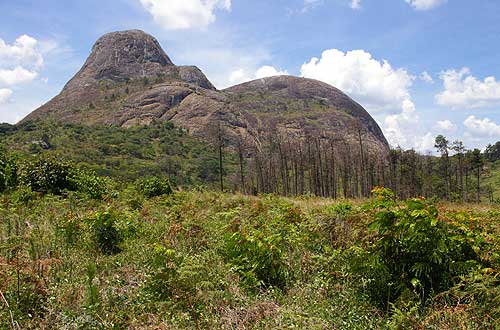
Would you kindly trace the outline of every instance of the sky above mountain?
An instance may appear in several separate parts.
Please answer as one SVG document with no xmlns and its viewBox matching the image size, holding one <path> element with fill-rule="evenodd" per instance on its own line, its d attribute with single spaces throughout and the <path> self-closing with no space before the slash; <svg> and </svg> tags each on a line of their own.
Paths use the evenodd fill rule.
<svg viewBox="0 0 500 330">
<path fill-rule="evenodd" d="M 57 1 L 0 0 L 0 122 L 14 123 L 56 95 L 83 64 L 97 38 L 107 32 L 131 29 L 141 29 L 155 36 L 174 63 L 198 65 L 219 89 L 246 81 L 279 74 L 288 74 L 317 79 L 338 87 L 366 108 L 382 128 L 391 145 L 412 148 L 425 153 L 433 149 L 435 135 L 443 134 L 450 140 L 460 139 L 470 148 L 481 148 L 500 139 L 500 24 L 498 20 L 500 2 L 496 0 L 182 0 L 90 0 Z"/>
</svg>

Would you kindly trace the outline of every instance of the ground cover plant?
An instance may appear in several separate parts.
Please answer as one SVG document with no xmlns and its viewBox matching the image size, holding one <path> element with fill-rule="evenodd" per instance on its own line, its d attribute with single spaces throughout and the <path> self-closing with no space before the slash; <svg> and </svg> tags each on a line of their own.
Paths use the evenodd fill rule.
<svg viewBox="0 0 500 330">
<path fill-rule="evenodd" d="M 319 329 L 331 328 L 344 329 L 490 329 L 499 327 L 500 210 L 496 204 L 456 204 L 419 199 L 397 200 L 388 188 L 375 188 L 371 198 L 362 200 L 335 200 L 310 196 L 284 197 L 273 195 L 250 196 L 199 189 L 179 191 L 163 178 L 153 178 L 122 184 L 78 170 L 72 164 L 37 160 L 19 167 L 19 179 L 8 180 L 0 199 L 0 328 L 25 329 L 192 329 L 284 329 L 288 328 Z M 36 185 L 23 172 L 34 173 Z"/>
</svg>

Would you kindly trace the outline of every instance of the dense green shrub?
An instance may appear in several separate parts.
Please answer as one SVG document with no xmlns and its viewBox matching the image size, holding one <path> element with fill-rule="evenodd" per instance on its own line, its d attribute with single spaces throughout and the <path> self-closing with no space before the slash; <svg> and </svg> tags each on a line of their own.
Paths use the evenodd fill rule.
<svg viewBox="0 0 500 330">
<path fill-rule="evenodd" d="M 272 286 L 281 288 L 285 287 L 289 276 L 286 261 L 286 256 L 282 248 L 284 241 L 282 237 L 278 234 L 266 233 L 260 230 L 250 231 L 251 232 L 238 231 L 229 236 L 226 240 L 227 244 L 226 248 L 230 262 L 233 266 L 233 269 L 242 277 L 248 287 L 253 288 L 261 286 Z"/>
<path fill-rule="evenodd" d="M 118 245 L 122 242 L 123 238 L 118 228 L 118 222 L 120 218 L 120 214 L 116 211 L 112 209 L 102 212 L 96 212 L 88 221 L 91 232 L 93 242 L 98 250 L 105 254 L 115 254 L 121 251 Z"/>
<path fill-rule="evenodd" d="M 156 177 L 152 177 L 144 180 L 142 180 L 137 183 L 139 190 L 143 193 L 145 197 L 149 198 L 154 197 L 165 195 L 169 195 L 173 193 L 173 190 L 169 180 Z"/>
<path fill-rule="evenodd" d="M 17 180 L 17 164 L 13 157 L 9 156 L 3 147 L 0 144 L 0 193 L 10 187 L 15 187 Z"/>
<path fill-rule="evenodd" d="M 71 183 L 71 188 L 88 196 L 93 199 L 101 200 L 109 193 L 108 188 L 108 183 L 106 178 L 98 176 L 92 171 L 88 171 L 79 169 L 75 169 L 71 171 L 69 179 Z"/>
<path fill-rule="evenodd" d="M 472 269 L 478 266 L 478 258 L 467 238 L 455 227 L 438 219 L 438 211 L 434 206 L 422 200 L 412 199 L 407 201 L 403 207 L 399 207 L 393 203 L 389 196 L 379 196 L 379 210 L 375 216 L 375 221 L 369 226 L 378 233 L 370 253 L 378 259 L 372 260 L 371 264 L 376 266 L 378 272 L 390 274 L 390 280 L 385 284 L 374 281 L 368 285 L 377 285 L 372 291 L 376 293 L 372 298 L 383 305 L 396 299 L 404 292 L 412 292 L 423 302 L 435 294 L 447 290 L 457 281 L 459 275 L 465 274 Z M 388 298 L 380 302 L 381 295 Z"/>
<path fill-rule="evenodd" d="M 242 278 L 247 287 L 251 288 L 266 287 L 276 287 L 282 289 L 286 289 L 300 271 L 301 248 L 310 240 L 310 233 L 307 227 L 301 228 L 301 224 L 305 222 L 304 215 L 300 209 L 282 200 L 268 195 L 266 206 L 260 205 L 251 216 L 255 222 L 251 227 L 237 221 L 229 226 L 225 239 L 225 249 L 226 257 L 236 273 Z"/>
<path fill-rule="evenodd" d="M 34 191 L 45 193 L 61 194 L 65 190 L 74 190 L 74 185 L 70 178 L 72 169 L 71 165 L 63 161 L 59 161 L 53 158 L 43 157 L 43 156 L 31 161 L 25 162 L 21 168 L 19 178 L 20 183 L 30 187 Z"/>
</svg>

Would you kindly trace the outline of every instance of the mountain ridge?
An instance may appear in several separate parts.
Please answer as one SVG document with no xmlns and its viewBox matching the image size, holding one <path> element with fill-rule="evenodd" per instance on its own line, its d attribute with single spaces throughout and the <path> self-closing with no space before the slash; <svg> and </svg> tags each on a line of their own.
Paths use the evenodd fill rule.
<svg viewBox="0 0 500 330">
<path fill-rule="evenodd" d="M 352 144 L 362 135 L 369 151 L 386 153 L 389 147 L 381 129 L 365 109 L 340 90 L 320 81 L 290 76 L 280 76 L 258 79 L 218 91 L 197 66 L 178 66 L 174 64 L 155 38 L 139 29 L 108 33 L 98 39 L 84 65 L 64 87 L 60 94 L 24 118 L 20 123 L 50 119 L 63 123 L 75 123 L 115 125 L 125 127 L 149 124 L 154 121 L 170 121 L 195 135 L 208 138 L 216 122 L 223 122 L 230 145 L 235 145 L 237 140 L 244 140 L 251 146 L 271 131 L 293 137 L 313 135 L 338 137 Z"/>
</svg>

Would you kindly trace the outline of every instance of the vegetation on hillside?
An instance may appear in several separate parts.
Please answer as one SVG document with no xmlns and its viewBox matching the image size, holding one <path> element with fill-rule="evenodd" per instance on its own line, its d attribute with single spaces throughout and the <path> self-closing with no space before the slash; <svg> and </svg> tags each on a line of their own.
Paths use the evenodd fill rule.
<svg viewBox="0 0 500 330">
<path fill-rule="evenodd" d="M 119 184 L 111 179 L 102 179 L 89 171 L 43 156 L 34 160 L 17 160 L 3 152 L 0 162 L 0 171 L 4 191 L 0 198 L 0 328 L 26 329 L 45 328 L 95 329 L 186 328 L 214 329 L 287 328 L 322 329 L 326 328 L 353 329 L 403 328 L 458 329 L 496 328 L 500 326 L 499 292 L 500 234 L 498 206 L 437 203 L 421 198 L 398 201 L 388 188 L 375 188 L 371 198 L 363 200 L 337 200 L 307 196 L 291 198 L 267 194 L 258 197 L 209 191 L 199 188 L 189 191 L 175 191 L 166 179 L 152 178 Z"/>
<path fill-rule="evenodd" d="M 114 177 L 121 181 L 131 182 L 139 178 L 151 176 L 167 177 L 176 185 L 188 188 L 200 185 L 230 191 L 236 191 L 248 194 L 271 193 L 288 196 L 311 194 L 324 197 L 341 198 L 365 198 L 370 196 L 371 189 L 376 186 L 388 187 L 394 191 L 398 199 L 405 199 L 420 196 L 458 202 L 500 201 L 500 186 L 497 181 L 500 144 L 491 145 L 482 153 L 479 149 L 467 150 L 461 141 L 450 142 L 443 136 L 436 137 L 435 147 L 440 157 L 421 155 L 413 150 L 393 149 L 387 154 L 375 155 L 367 148 L 360 130 L 356 149 L 339 137 L 325 135 L 287 136 L 274 129 L 263 136 L 258 147 L 250 147 L 242 137 L 239 141 L 230 141 L 225 127 L 220 124 L 213 127 L 207 140 L 198 139 L 177 128 L 170 122 L 159 122 L 148 126 L 125 128 L 110 126 L 91 127 L 80 125 L 60 125 L 48 122 L 39 122 L 14 126 L 6 125 L 0 126 L 0 142 L 22 159 L 45 155 L 71 161 L 81 167 L 95 171 L 98 175 Z"/>
<path fill-rule="evenodd" d="M 17 126 L 3 125 L 0 129 L 0 139 L 10 152 L 23 159 L 35 158 L 40 155 L 71 161 L 80 167 L 93 170 L 99 175 L 113 177 L 123 181 L 133 181 L 139 178 L 151 176 L 165 176 L 178 185 L 194 186 L 202 183 L 209 184 L 218 180 L 218 160 L 215 148 L 192 137 L 174 126 L 169 122 L 155 124 L 148 126 L 125 129 L 117 127 L 92 127 L 81 125 L 61 125 L 49 122 L 33 124 L 29 123 Z"/>
</svg>

